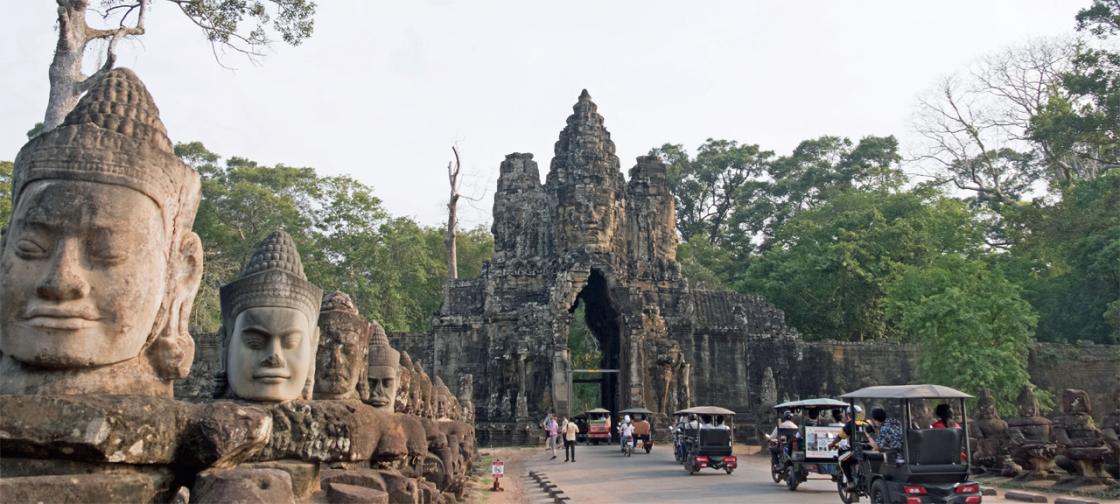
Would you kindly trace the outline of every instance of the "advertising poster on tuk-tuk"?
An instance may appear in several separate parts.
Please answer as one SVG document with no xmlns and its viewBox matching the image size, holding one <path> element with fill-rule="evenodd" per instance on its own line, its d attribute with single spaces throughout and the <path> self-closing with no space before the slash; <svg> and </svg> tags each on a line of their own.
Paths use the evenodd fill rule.
<svg viewBox="0 0 1120 504">
<path fill-rule="evenodd" d="M 805 428 L 806 444 L 806 458 L 836 458 L 838 455 L 837 450 L 829 448 L 830 443 L 839 436 L 842 427 L 814 427 L 810 426 Z"/>
</svg>

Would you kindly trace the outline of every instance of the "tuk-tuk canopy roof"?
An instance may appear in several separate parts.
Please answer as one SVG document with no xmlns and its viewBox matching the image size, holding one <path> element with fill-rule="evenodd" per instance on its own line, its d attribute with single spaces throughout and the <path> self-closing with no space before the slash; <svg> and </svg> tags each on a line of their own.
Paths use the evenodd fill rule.
<svg viewBox="0 0 1120 504">
<path fill-rule="evenodd" d="M 785 402 L 774 406 L 775 409 L 789 409 L 793 408 L 816 409 L 820 409 L 843 408 L 849 406 L 846 402 L 828 398 L 816 398 L 812 399 Z"/>
<path fill-rule="evenodd" d="M 606 409 L 602 408 L 595 408 L 585 412 L 585 414 L 592 414 L 590 413 L 599 414 L 610 414 L 610 411 Z"/>
<path fill-rule="evenodd" d="M 973 398 L 973 396 L 949 387 L 930 384 L 920 384 L 916 385 L 877 386 L 867 387 L 840 396 L 846 399 L 923 399 Z"/>
<path fill-rule="evenodd" d="M 635 408 L 630 408 L 620 411 L 619 414 L 640 414 L 651 415 L 655 413 L 645 408 L 639 407 L 633 407 Z"/>
<path fill-rule="evenodd" d="M 674 412 L 674 415 L 686 414 L 709 415 L 735 415 L 735 412 L 721 407 L 713 406 L 698 406 L 690 408 Z"/>
</svg>

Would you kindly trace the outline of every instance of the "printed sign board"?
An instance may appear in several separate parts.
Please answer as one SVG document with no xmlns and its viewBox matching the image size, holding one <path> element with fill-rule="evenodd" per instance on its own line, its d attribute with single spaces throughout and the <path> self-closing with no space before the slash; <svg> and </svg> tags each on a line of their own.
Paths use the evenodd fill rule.
<svg viewBox="0 0 1120 504">
<path fill-rule="evenodd" d="M 829 449 L 830 443 L 837 438 L 841 430 L 841 427 L 819 427 L 805 426 L 806 450 L 806 458 L 836 458 L 838 454 L 836 449 Z"/>
<path fill-rule="evenodd" d="M 492 476 L 496 478 L 504 477 L 504 462 L 499 459 L 493 462 L 491 468 Z"/>
</svg>

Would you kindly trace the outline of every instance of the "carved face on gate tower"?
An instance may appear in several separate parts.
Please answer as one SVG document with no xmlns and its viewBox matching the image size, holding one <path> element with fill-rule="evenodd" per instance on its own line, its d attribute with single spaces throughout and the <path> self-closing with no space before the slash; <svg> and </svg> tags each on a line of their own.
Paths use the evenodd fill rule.
<svg viewBox="0 0 1120 504">
<path fill-rule="evenodd" d="M 150 94 L 132 71 L 116 68 L 92 88 L 59 127 L 29 140 L 16 158 L 13 175 L 13 210 L 11 223 L 0 244 L 0 393 L 171 395 L 171 381 L 187 376 L 195 346 L 186 326 L 202 274 L 202 248 L 198 236 L 191 231 L 200 196 L 200 176 L 175 156 Z"/>
</svg>

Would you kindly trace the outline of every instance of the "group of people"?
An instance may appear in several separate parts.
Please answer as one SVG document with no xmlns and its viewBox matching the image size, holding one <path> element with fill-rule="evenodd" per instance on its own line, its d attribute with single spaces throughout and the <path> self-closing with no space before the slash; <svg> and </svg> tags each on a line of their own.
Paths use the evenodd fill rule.
<svg viewBox="0 0 1120 504">
<path fill-rule="evenodd" d="M 625 415 L 618 426 L 620 442 L 620 447 L 624 452 L 627 445 L 637 439 L 649 440 L 652 430 L 651 424 L 644 417 L 637 420 L 632 420 L 630 415 Z"/>
<path fill-rule="evenodd" d="M 548 433 L 546 449 L 551 453 L 551 459 L 557 459 L 556 450 L 561 435 L 563 441 L 565 456 L 564 462 L 575 462 L 575 449 L 577 434 L 580 432 L 578 424 L 574 421 L 570 421 L 567 417 L 562 417 L 562 420 L 558 422 L 555 413 L 549 413 L 547 417 L 541 422 L 541 427 Z"/>
</svg>

